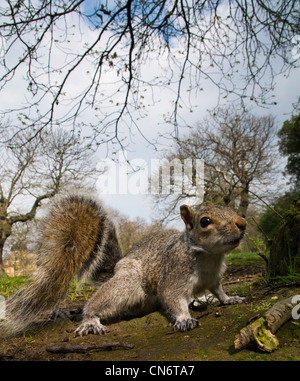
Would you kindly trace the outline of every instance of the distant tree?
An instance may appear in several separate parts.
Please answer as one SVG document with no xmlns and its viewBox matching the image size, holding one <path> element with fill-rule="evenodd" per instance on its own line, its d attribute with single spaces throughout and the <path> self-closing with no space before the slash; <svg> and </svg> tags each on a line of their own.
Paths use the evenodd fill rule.
<svg viewBox="0 0 300 381">
<path fill-rule="evenodd" d="M 38 134 L 35 139 L 28 140 L 28 135 L 26 131 L 11 138 L 8 134 L 9 128 L 1 132 L 4 143 L 0 146 L 0 271 L 1 275 L 5 274 L 3 267 L 3 251 L 7 238 L 11 235 L 14 224 L 33 220 L 42 201 L 52 197 L 65 187 L 78 185 L 86 178 L 94 173 L 95 166 L 91 161 L 92 152 L 89 147 L 81 138 L 61 129 L 50 131 L 44 130 L 42 134 Z"/>
<path fill-rule="evenodd" d="M 291 176 L 291 182 L 296 190 L 300 190 L 300 114 L 291 117 L 291 119 L 284 122 L 282 128 L 278 131 L 279 143 L 279 147 L 281 154 L 287 157 L 286 173 Z"/>
<path fill-rule="evenodd" d="M 276 139 L 276 127 L 274 118 L 270 116 L 258 117 L 233 105 L 226 108 L 219 108 L 210 113 L 209 117 L 195 127 L 184 137 L 176 140 L 174 148 L 166 158 L 170 160 L 177 158 L 182 161 L 187 158 L 204 160 L 204 173 L 205 199 L 235 207 L 240 214 L 246 215 L 252 194 L 254 188 L 259 186 L 264 189 L 270 182 L 274 173 L 277 155 Z M 157 203 L 163 205 L 166 211 L 176 210 L 178 203 L 188 199 L 193 195 L 185 191 L 178 196 L 172 195 L 159 195 L 156 199 Z"/>
<path fill-rule="evenodd" d="M 300 195 L 293 200 L 283 218 L 273 239 L 270 250 L 270 277 L 287 276 L 295 282 L 299 282 L 300 276 Z"/>
<path fill-rule="evenodd" d="M 157 220 L 152 223 L 148 223 L 145 219 L 138 217 L 132 220 L 128 217 L 120 213 L 119 211 L 113 209 L 109 212 L 115 221 L 118 228 L 119 238 L 123 254 L 124 256 L 131 249 L 133 245 L 139 241 L 145 236 L 155 231 L 163 229 L 163 227 Z"/>
<path fill-rule="evenodd" d="M 272 209 L 266 208 L 264 212 L 261 216 L 259 220 L 259 225 L 268 238 L 271 240 L 274 238 L 282 221 L 282 217 L 279 216 L 284 216 L 294 199 L 296 199 L 300 194 L 300 192 L 288 192 L 282 196 L 278 197 L 272 204 L 272 208 L 274 208 L 280 215 L 276 214 Z"/>
</svg>

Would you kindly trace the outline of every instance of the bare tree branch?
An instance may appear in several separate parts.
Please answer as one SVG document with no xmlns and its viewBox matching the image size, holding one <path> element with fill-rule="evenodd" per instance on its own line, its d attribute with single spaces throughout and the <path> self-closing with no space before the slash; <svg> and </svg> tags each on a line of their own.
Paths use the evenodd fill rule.
<svg viewBox="0 0 300 381">
<path fill-rule="evenodd" d="M 92 3 L 82 0 L 45 0 L 41 2 L 24 1 L 7 1 L 0 8 L 0 33 L 6 45 L 0 73 L 0 90 L 8 89 L 17 83 L 19 73 L 24 75 L 27 89 L 23 88 L 24 100 L 19 106 L 14 104 L 1 111 L 2 116 L 10 115 L 18 130 L 35 128 L 35 132 L 28 138 L 34 139 L 42 129 L 58 124 L 75 128 L 86 123 L 85 115 L 93 116 L 88 124 L 92 129 L 94 137 L 98 143 L 114 141 L 121 145 L 119 126 L 124 123 L 130 132 L 133 126 L 144 132 L 134 116 L 147 106 L 143 91 L 166 88 L 173 91 L 168 121 L 175 125 L 175 134 L 179 123 L 180 111 L 184 103 L 183 93 L 186 89 L 194 95 L 203 88 L 203 83 L 207 79 L 219 89 L 219 98 L 231 96 L 252 100 L 258 104 L 275 102 L 270 93 L 274 87 L 274 79 L 277 74 L 291 70 L 296 65 L 289 51 L 292 38 L 299 33 L 299 3 L 295 0 L 250 2 L 245 0 L 223 2 L 207 0 L 146 1 L 128 0 Z M 162 68 L 146 80 L 142 70 L 153 65 L 160 67 L 160 60 L 168 64 L 168 68 Z M 72 87 L 76 77 L 78 87 Z M 20 116 L 23 124 L 16 123 Z"/>
<path fill-rule="evenodd" d="M 269 205 L 262 197 L 258 195 L 255 186 L 270 182 L 275 171 L 277 150 L 275 141 L 276 135 L 275 121 L 272 116 L 264 117 L 256 117 L 250 113 L 238 108 L 235 104 L 226 108 L 225 107 L 216 109 L 210 113 L 210 117 L 199 123 L 197 127 L 184 137 L 176 139 L 174 147 L 167 157 L 169 161 L 179 158 L 182 162 L 186 159 L 190 158 L 203 160 L 205 170 L 204 177 L 205 193 L 204 198 L 211 201 L 218 202 L 235 207 L 241 215 L 246 215 L 251 200 L 250 195 Z M 195 194 L 183 193 L 179 195 L 170 194 L 164 195 L 158 194 L 156 198 L 156 205 L 160 205 L 165 211 L 161 214 L 169 220 L 178 203 L 194 196 L 194 205 L 201 203 Z"/>
</svg>

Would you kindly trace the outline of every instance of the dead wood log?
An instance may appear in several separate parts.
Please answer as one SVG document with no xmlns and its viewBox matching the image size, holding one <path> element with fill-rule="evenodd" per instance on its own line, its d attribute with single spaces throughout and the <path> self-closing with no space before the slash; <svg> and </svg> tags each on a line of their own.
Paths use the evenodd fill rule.
<svg viewBox="0 0 300 381">
<path fill-rule="evenodd" d="M 292 301 L 292 296 L 275 304 L 260 317 L 255 319 L 248 325 L 242 329 L 235 339 L 234 343 L 235 349 L 242 349 L 251 342 L 255 341 L 260 349 L 267 352 L 271 352 L 278 348 L 279 342 L 274 333 L 292 317 L 292 310 L 293 306 Z"/>
<path fill-rule="evenodd" d="M 112 350 L 113 348 L 132 349 L 134 348 L 134 344 L 130 344 L 124 343 L 117 342 L 113 343 L 108 343 L 93 345 L 82 345 L 60 346 L 47 346 L 46 351 L 53 353 L 83 353 L 92 350 Z"/>
</svg>

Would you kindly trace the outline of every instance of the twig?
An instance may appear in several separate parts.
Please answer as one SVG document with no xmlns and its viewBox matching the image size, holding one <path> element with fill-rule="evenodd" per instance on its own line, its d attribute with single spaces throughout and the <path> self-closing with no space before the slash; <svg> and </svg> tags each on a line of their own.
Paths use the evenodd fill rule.
<svg viewBox="0 0 300 381">
<path fill-rule="evenodd" d="M 111 350 L 114 348 L 132 349 L 134 348 L 134 344 L 130 344 L 124 343 L 117 342 L 113 343 L 109 343 L 93 345 L 82 345 L 60 346 L 47 346 L 46 351 L 53 353 L 83 353 L 92 350 Z"/>
<path fill-rule="evenodd" d="M 7 354 L 1 353 L 0 354 L 0 360 L 9 359 L 13 359 L 14 357 L 15 356 Z"/>
<path fill-rule="evenodd" d="M 271 210 L 276 214 L 282 219 L 285 218 L 271 206 L 264 200 L 259 196 L 252 191 L 248 190 L 249 192 L 250 193 L 260 200 L 261 201 Z"/>
<path fill-rule="evenodd" d="M 269 288 L 262 294 L 265 295 L 266 295 L 273 292 L 273 291 L 277 289 L 293 287 L 293 288 L 295 287 L 299 287 L 300 285 L 300 283 L 299 282 L 295 282 L 293 283 L 281 284 L 273 286 L 269 286 Z"/>
<path fill-rule="evenodd" d="M 267 234 L 260 226 L 253 216 L 251 217 L 255 224 L 262 233 L 267 239 L 267 242 L 270 243 L 271 243 L 272 240 L 270 238 Z"/>
<path fill-rule="evenodd" d="M 179 332 L 174 330 L 173 331 L 167 332 L 166 335 L 171 335 Z"/>
<path fill-rule="evenodd" d="M 196 317 L 197 320 L 203 317 L 212 313 L 212 311 L 210 310 L 206 311 L 204 311 L 199 315 Z"/>
<path fill-rule="evenodd" d="M 268 270 L 269 266 L 269 260 L 265 253 L 259 248 L 258 243 L 255 242 L 255 240 L 249 237 L 247 238 L 254 244 L 257 249 L 257 253 L 265 262 Z"/>
<path fill-rule="evenodd" d="M 223 282 L 223 285 L 228 285 L 235 284 L 248 281 L 249 282 L 256 278 L 260 274 L 257 274 L 253 275 L 246 275 L 239 277 L 236 279 L 234 279 L 226 281 Z"/>
</svg>

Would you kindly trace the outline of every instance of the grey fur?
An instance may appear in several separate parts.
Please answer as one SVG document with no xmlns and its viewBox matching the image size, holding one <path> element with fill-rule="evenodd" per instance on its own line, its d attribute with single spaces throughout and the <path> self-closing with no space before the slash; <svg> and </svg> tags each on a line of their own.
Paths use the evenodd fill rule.
<svg viewBox="0 0 300 381">
<path fill-rule="evenodd" d="M 165 231 L 146 237 L 132 248 L 128 255 L 117 263 L 114 276 L 99 287 L 87 303 L 84 309 L 84 321 L 76 331 L 76 335 L 81 336 L 90 333 L 96 334 L 109 332 L 107 328 L 100 322 L 133 316 L 140 316 L 155 311 L 159 311 L 168 317 L 173 324 L 175 330 L 183 331 L 192 329 L 198 326 L 198 322 L 190 316 L 188 307 L 194 296 L 202 293 L 207 289 L 214 293 L 223 304 L 242 303 L 245 298 L 227 296 L 222 289 L 221 280 L 226 269 L 224 257 L 226 252 L 237 246 L 244 233 L 246 222 L 233 211 L 227 208 L 211 206 L 207 208 L 203 208 L 195 215 L 193 211 L 187 207 L 190 218 L 186 223 L 186 232 L 182 234 L 172 231 Z M 207 215 L 214 221 L 209 229 L 201 229 L 199 225 L 200 218 Z"/>
<path fill-rule="evenodd" d="M 221 280 L 226 268 L 224 258 L 226 252 L 237 246 L 244 233 L 247 222 L 230 209 L 211 205 L 203 207 L 196 213 L 186 205 L 181 206 L 181 216 L 186 225 L 186 231 L 182 234 L 175 231 L 164 231 L 147 236 L 134 246 L 126 257 L 122 258 L 116 230 L 107 211 L 103 208 L 102 204 L 92 198 L 78 195 L 71 195 L 55 201 L 44 224 L 41 248 L 42 256 L 37 275 L 28 286 L 17 292 L 7 303 L 7 319 L 2 325 L 8 334 L 21 332 L 33 323 L 39 316 L 47 311 L 53 311 L 59 301 L 65 294 L 73 276 L 86 277 L 102 281 L 100 286 L 85 305 L 83 323 L 76 331 L 76 335 L 103 334 L 108 333 L 108 328 L 101 323 L 118 319 L 144 315 L 154 311 L 159 311 L 167 316 L 174 325 L 175 330 L 183 331 L 192 329 L 198 326 L 198 321 L 190 317 L 188 306 L 194 296 L 202 293 L 208 288 L 221 302 L 226 304 L 243 302 L 243 298 L 227 296 L 222 289 Z M 206 228 L 201 226 L 202 217 L 210 218 L 211 223 Z"/>
</svg>

